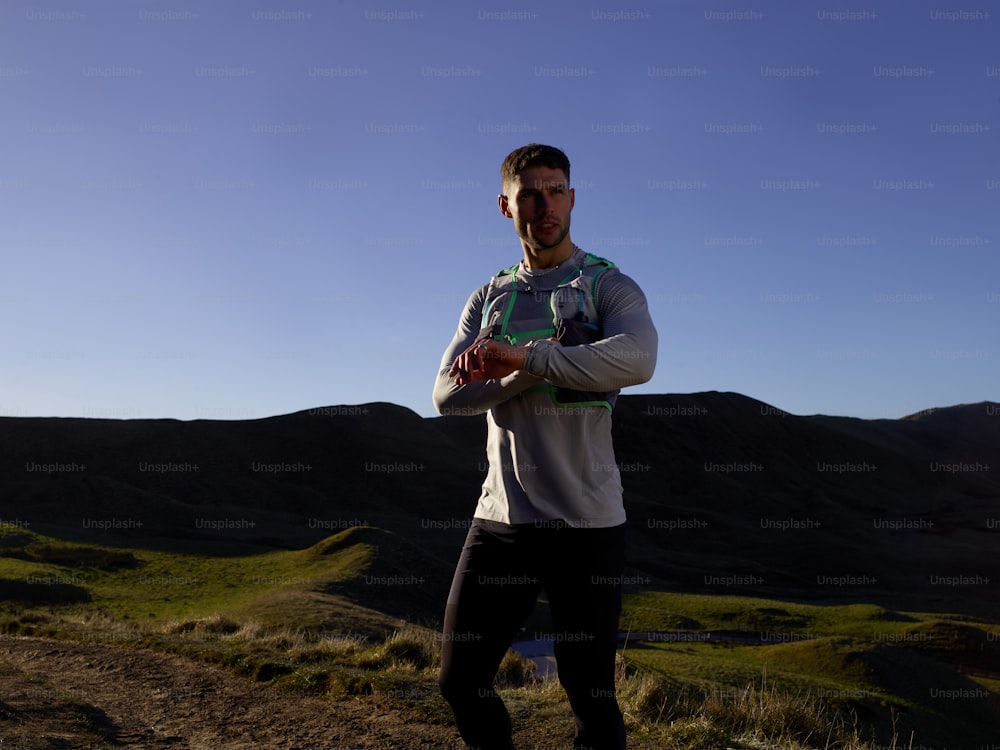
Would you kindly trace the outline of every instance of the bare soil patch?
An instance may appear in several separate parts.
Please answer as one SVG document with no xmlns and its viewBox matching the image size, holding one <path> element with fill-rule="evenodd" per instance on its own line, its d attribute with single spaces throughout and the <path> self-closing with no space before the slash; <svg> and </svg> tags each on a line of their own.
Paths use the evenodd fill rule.
<svg viewBox="0 0 1000 750">
<path fill-rule="evenodd" d="M 278 749 L 285 750 L 457 750 L 457 736 L 452 726 L 429 722 L 416 711 L 382 706 L 374 699 L 330 700 L 278 690 L 218 668 L 174 655 L 97 643 L 0 636 L 0 747 L 27 749 L 138 747 L 157 749 L 214 750 Z"/>
</svg>

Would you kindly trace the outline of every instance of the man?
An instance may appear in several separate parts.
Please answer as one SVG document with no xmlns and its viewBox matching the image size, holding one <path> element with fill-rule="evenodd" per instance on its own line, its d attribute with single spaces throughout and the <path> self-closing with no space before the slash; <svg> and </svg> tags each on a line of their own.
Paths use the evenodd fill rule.
<svg viewBox="0 0 1000 750">
<path fill-rule="evenodd" d="M 513 749 L 511 719 L 493 684 L 500 663 L 543 588 L 546 592 L 553 623 L 552 637 L 559 679 L 567 693 L 577 726 L 574 749 L 617 750 L 625 749 L 625 729 L 615 692 L 615 663 L 624 561 L 624 511 L 621 485 L 612 445 L 611 413 L 619 388 L 649 381 L 655 366 L 657 336 L 641 289 L 611 263 L 583 252 L 570 239 L 570 217 L 575 202 L 567 156 L 555 147 L 532 144 L 513 151 L 502 164 L 499 209 L 514 224 L 524 259 L 470 295 L 455 335 L 444 355 L 434 388 L 434 403 L 440 414 L 487 414 L 489 470 L 455 574 L 445 613 L 440 686 L 455 715 L 458 730 L 468 747 L 482 750 Z"/>
</svg>

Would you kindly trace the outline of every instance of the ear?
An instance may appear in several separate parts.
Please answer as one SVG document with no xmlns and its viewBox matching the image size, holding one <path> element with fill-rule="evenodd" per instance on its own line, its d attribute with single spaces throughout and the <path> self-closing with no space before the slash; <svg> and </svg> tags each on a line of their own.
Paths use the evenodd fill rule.
<svg viewBox="0 0 1000 750">
<path fill-rule="evenodd" d="M 500 194 L 498 197 L 498 206 L 500 211 L 505 217 L 509 218 L 513 218 L 512 214 L 509 209 L 508 200 L 506 195 Z"/>
<path fill-rule="evenodd" d="M 575 188 L 570 187 L 569 191 L 570 201 L 570 210 L 572 211 L 575 205 Z"/>
</svg>

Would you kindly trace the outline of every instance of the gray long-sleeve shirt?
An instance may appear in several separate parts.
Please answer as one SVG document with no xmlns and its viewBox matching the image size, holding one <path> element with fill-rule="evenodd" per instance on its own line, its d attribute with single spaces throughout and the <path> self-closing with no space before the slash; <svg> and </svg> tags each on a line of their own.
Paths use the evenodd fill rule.
<svg viewBox="0 0 1000 750">
<path fill-rule="evenodd" d="M 550 386 L 576 390 L 605 392 L 612 407 L 620 388 L 645 382 L 653 376 L 658 338 L 641 288 L 614 266 L 601 273 L 593 289 L 602 333 L 595 342 L 568 347 L 549 339 L 542 329 L 528 347 L 523 369 L 503 378 L 458 386 L 447 374 L 455 358 L 479 337 L 489 284 L 470 295 L 452 342 L 444 352 L 433 392 L 434 404 L 441 414 L 473 415 L 486 412 L 488 425 L 487 450 L 489 468 L 474 516 L 513 525 L 562 521 L 571 526 L 598 528 L 618 525 L 625 522 L 621 483 L 611 437 L 611 410 L 603 406 L 555 403 Z M 518 266 L 515 282 L 530 292 L 524 305 L 513 307 L 510 321 L 516 325 L 519 317 L 531 318 L 522 328 L 536 330 L 539 304 L 566 276 L 566 268 L 582 263 L 584 253 L 580 250 L 558 268 L 534 270 Z"/>
</svg>

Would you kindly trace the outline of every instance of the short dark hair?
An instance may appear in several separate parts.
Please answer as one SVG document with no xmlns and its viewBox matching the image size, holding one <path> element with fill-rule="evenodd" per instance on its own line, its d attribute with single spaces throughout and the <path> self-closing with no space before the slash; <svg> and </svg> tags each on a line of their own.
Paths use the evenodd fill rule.
<svg viewBox="0 0 1000 750">
<path fill-rule="evenodd" d="M 540 144 L 532 143 L 512 151 L 505 159 L 501 168 L 501 184 L 504 185 L 518 174 L 528 168 L 536 166 L 541 166 L 564 171 L 568 182 L 570 175 L 570 162 L 565 153 L 556 147 Z"/>
</svg>

